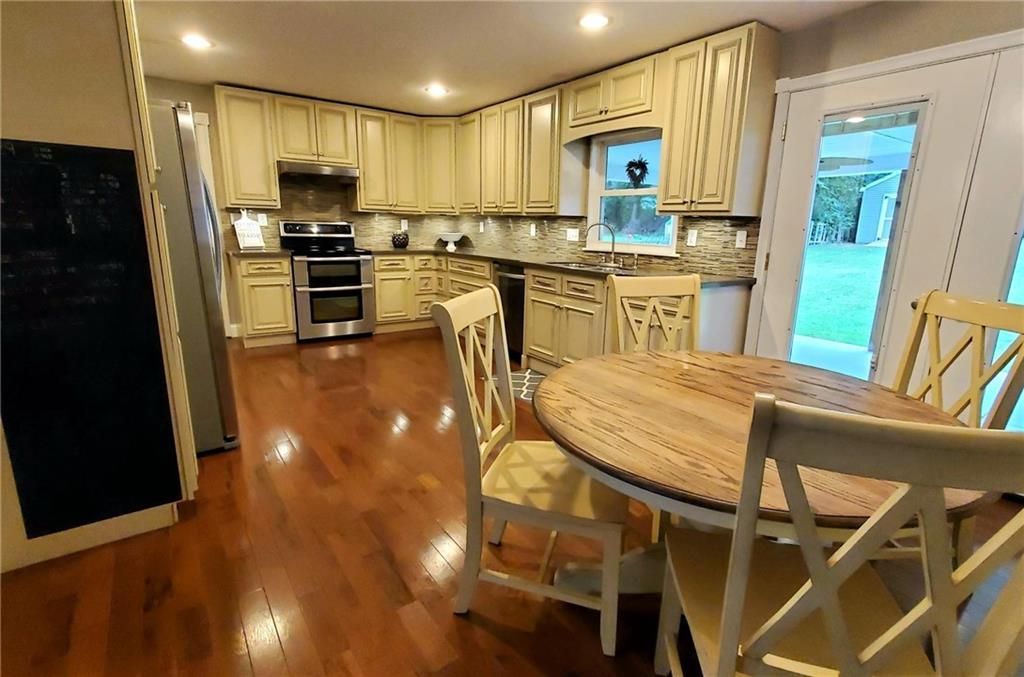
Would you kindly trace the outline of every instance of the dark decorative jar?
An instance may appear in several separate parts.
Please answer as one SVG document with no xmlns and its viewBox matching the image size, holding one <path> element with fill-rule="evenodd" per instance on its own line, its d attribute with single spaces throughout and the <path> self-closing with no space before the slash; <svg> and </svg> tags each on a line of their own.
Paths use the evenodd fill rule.
<svg viewBox="0 0 1024 677">
<path fill-rule="evenodd" d="M 409 237 L 407 232 L 396 232 L 391 237 L 393 247 L 397 249 L 406 249 L 409 243 Z"/>
</svg>

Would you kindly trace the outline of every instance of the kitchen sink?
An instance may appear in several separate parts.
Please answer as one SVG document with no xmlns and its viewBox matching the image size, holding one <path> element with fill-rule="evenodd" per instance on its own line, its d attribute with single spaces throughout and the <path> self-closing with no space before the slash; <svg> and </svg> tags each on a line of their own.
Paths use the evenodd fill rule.
<svg viewBox="0 0 1024 677">
<path fill-rule="evenodd" d="M 548 262 L 548 265 L 563 267 L 580 270 L 600 272 L 609 274 L 630 275 L 634 275 L 635 271 L 625 268 L 608 264 L 592 263 L 573 261 L 562 262 L 561 260 L 554 262 Z"/>
</svg>

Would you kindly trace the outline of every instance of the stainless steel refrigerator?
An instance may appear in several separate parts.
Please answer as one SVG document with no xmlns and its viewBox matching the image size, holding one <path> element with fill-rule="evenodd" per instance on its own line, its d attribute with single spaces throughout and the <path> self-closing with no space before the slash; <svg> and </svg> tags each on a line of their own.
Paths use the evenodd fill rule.
<svg viewBox="0 0 1024 677">
<path fill-rule="evenodd" d="M 221 289 L 225 282 L 219 230 L 215 207 L 200 164 L 194 119 L 188 102 L 151 101 L 149 110 L 158 171 L 156 185 L 166 224 L 167 239 L 193 430 L 198 453 L 208 453 L 236 447 L 238 433 L 236 409 L 221 306 Z"/>
</svg>

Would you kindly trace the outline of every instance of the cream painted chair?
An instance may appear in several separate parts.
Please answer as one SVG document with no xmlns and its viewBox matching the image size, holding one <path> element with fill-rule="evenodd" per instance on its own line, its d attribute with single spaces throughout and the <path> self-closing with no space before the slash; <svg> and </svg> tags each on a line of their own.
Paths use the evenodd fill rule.
<svg viewBox="0 0 1024 677">
<path fill-rule="evenodd" d="M 1024 433 L 897 422 L 777 402 L 773 396 L 760 394 L 755 400 L 734 532 L 731 536 L 672 529 L 666 536 L 668 555 L 655 672 L 681 674 L 675 647 L 681 611 L 685 613 L 704 675 L 759 674 L 766 671 L 791 674 L 1012 675 L 1024 657 L 1024 560 L 1013 561 L 1024 548 L 1024 510 L 1020 511 L 955 571 L 948 556 L 951 537 L 946 523 L 944 489 L 1011 492 L 1024 490 Z M 894 482 L 893 493 L 854 535 L 831 554 L 823 549 L 798 470 L 801 466 Z M 925 595 L 908 614 L 903 613 L 868 559 L 915 514 L 921 525 Z M 755 538 L 763 474 L 772 464 L 778 470 L 797 536 L 798 546 Z M 958 637 L 957 606 L 993 573 L 1007 564 L 1012 573 L 971 642 L 963 645 Z M 931 633 L 937 669 L 933 668 L 921 645 L 926 634 Z"/>
<path fill-rule="evenodd" d="M 591 479 L 569 462 L 552 442 L 515 440 L 516 411 L 512 390 L 504 320 L 497 288 L 492 285 L 432 306 L 431 314 L 442 331 L 462 446 L 467 504 L 467 548 L 454 611 L 462 614 L 468 610 L 478 579 L 600 610 L 601 644 L 605 655 L 614 655 L 616 642 L 619 571 L 624 526 L 628 511 L 628 498 Z M 492 542 L 499 543 L 506 522 L 511 521 L 553 531 L 543 558 L 539 580 L 531 580 L 481 567 L 484 517 L 494 519 Z M 600 541 L 603 551 L 601 590 L 599 597 L 562 589 L 543 583 L 556 537 L 560 531 Z"/>
<path fill-rule="evenodd" d="M 699 314 L 701 282 L 698 274 L 668 276 L 607 276 L 609 298 L 611 343 L 613 352 L 620 353 L 653 350 L 698 350 Z M 652 514 L 651 542 L 659 542 L 664 525 L 662 510 L 648 506 Z"/>
<path fill-rule="evenodd" d="M 608 276 L 608 285 L 612 327 L 613 351 L 617 353 L 657 350 L 698 350 L 700 293 L 701 285 L 699 274 L 670 276 Z"/>
<path fill-rule="evenodd" d="M 955 416 L 962 417 L 972 427 L 1003 429 L 1019 400 L 1024 384 L 1024 306 L 969 298 L 932 290 L 916 300 L 911 332 L 903 353 L 893 389 L 933 405 Z M 953 543 L 956 562 L 963 562 L 972 551 L 974 538 L 974 517 L 953 522 Z M 1018 336 L 986 366 L 985 356 L 993 337 L 990 333 L 1005 331 Z M 982 404 L 986 386 L 1005 368 L 1005 381 L 992 401 L 991 408 L 983 420 Z M 939 336 L 944 330 L 964 331 L 947 351 L 943 351 Z M 916 556 L 917 548 L 887 548 L 887 556 L 894 556 L 902 551 L 909 556 Z M 952 383 L 945 378 L 951 375 L 963 386 L 955 393 L 948 392 Z M 916 371 L 923 373 L 914 387 L 910 387 Z M 928 351 L 922 355 L 922 347 Z"/>
</svg>

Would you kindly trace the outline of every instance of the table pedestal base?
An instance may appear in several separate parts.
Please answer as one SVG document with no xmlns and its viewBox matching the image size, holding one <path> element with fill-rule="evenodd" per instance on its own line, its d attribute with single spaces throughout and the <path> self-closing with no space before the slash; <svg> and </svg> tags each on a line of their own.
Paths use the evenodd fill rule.
<svg viewBox="0 0 1024 677">
<path fill-rule="evenodd" d="M 619 594 L 661 594 L 664 577 L 665 551 L 663 542 L 625 553 L 621 558 Z M 601 585 L 601 568 L 596 564 L 570 562 L 555 571 L 554 586 L 577 593 L 591 595 L 600 595 Z"/>
</svg>

